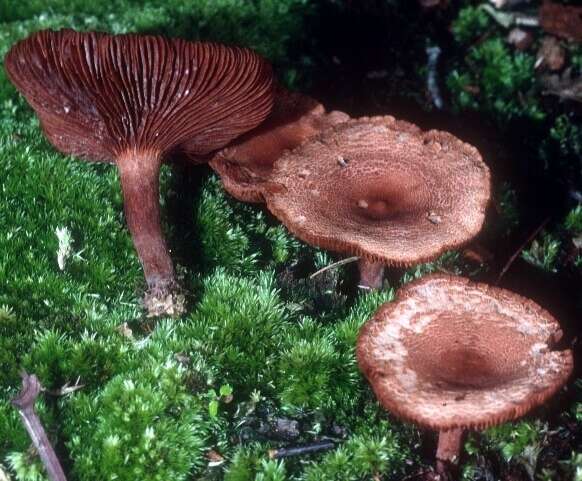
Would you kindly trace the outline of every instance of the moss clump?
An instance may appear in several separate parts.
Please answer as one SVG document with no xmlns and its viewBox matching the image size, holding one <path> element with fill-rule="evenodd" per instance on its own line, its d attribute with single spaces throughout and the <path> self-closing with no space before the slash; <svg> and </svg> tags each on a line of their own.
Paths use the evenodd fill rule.
<svg viewBox="0 0 582 481">
<path fill-rule="evenodd" d="M 10 26 L 19 27 L 30 24 L 29 30 L 43 28 L 74 27 L 84 29 L 104 29 L 113 33 L 139 32 L 170 35 L 191 39 L 202 39 L 241 44 L 250 47 L 275 60 L 283 60 L 288 55 L 291 41 L 301 38 L 303 24 L 313 9 L 309 2 L 302 0 L 254 0 L 246 2 L 239 0 L 218 0 L 210 2 L 206 0 L 155 0 L 145 3 L 138 0 L 116 0 L 108 3 L 96 2 L 53 0 L 47 2 L 34 0 L 16 5 L 9 0 L 1 0 L 0 5 L 0 18 Z"/>
<path fill-rule="evenodd" d="M 299 330 L 285 340 L 278 362 L 277 396 L 283 408 L 289 410 L 316 410 L 329 416 L 338 416 L 342 413 L 350 412 L 357 404 L 360 378 L 353 354 L 350 350 L 341 349 L 340 342 L 334 330 L 321 331 L 312 320 L 304 320 L 299 326 Z"/>
<path fill-rule="evenodd" d="M 531 55 L 520 52 L 513 52 L 506 46 L 501 38 L 490 38 L 477 45 L 470 48 L 464 60 L 465 64 L 462 69 L 458 67 L 452 70 L 447 78 L 447 86 L 451 91 L 455 105 L 459 109 L 479 110 L 491 114 L 501 122 L 506 123 L 514 119 L 525 118 L 534 121 L 544 120 L 545 115 L 540 106 L 537 94 L 534 72 L 535 58 Z"/>
<path fill-rule="evenodd" d="M 491 18 L 484 9 L 478 6 L 468 6 L 468 7 L 461 9 L 458 16 L 454 22 L 451 29 L 456 41 L 461 44 L 469 44 L 485 33 L 491 25 Z"/>
<path fill-rule="evenodd" d="M 563 183 L 565 188 L 572 189 L 575 185 L 580 192 L 582 184 L 582 129 L 575 118 L 565 114 L 561 114 L 554 119 L 549 129 L 549 134 L 540 145 L 539 151 L 541 157 L 547 164 L 559 166 L 560 172 L 564 178 Z M 579 196 L 582 195 L 579 191 Z"/>
<path fill-rule="evenodd" d="M 555 236 L 548 232 L 544 232 L 539 239 L 533 240 L 531 245 L 528 249 L 524 249 L 522 253 L 522 258 L 531 264 L 547 272 L 557 272 L 557 262 L 561 244 L 559 240 Z"/>
<path fill-rule="evenodd" d="M 267 272 L 259 275 L 256 281 L 227 275 L 223 270 L 219 270 L 204 281 L 204 293 L 188 323 L 180 327 L 180 336 L 188 340 L 190 350 L 202 356 L 221 374 L 221 381 L 232 385 L 235 392 L 244 396 L 249 394 L 253 389 L 266 389 L 274 380 L 275 357 L 278 353 L 287 323 L 288 311 L 278 298 L 274 284 L 273 274 Z M 245 342 L 238 342 L 244 338 Z"/>
<path fill-rule="evenodd" d="M 68 439 L 67 446 L 74 463 L 73 472 L 78 479 L 112 479 L 127 481 L 138 479 L 158 481 L 187 479 L 192 472 L 204 464 L 203 452 L 206 444 L 207 428 L 201 403 L 188 392 L 187 371 L 172 359 L 164 363 L 152 362 L 131 373 L 114 377 L 93 395 L 78 394 L 69 402 L 64 430 Z"/>
<path fill-rule="evenodd" d="M 572 233 L 577 235 L 582 233 L 582 205 L 578 205 L 569 212 L 564 222 L 564 227 Z"/>
<path fill-rule="evenodd" d="M 275 268 L 300 254 L 301 245 L 279 224 L 273 224 L 268 220 L 264 210 L 235 201 L 225 193 L 217 177 L 213 176 L 203 186 L 194 211 L 197 241 L 200 245 L 199 257 L 203 267 L 211 270 L 217 266 L 221 266 L 231 272 L 248 273 L 261 269 Z"/>
<path fill-rule="evenodd" d="M 385 473 L 389 473 L 391 478 L 396 479 L 402 475 L 406 460 L 410 458 L 410 453 L 400 445 L 397 437 L 395 437 L 389 423 L 382 421 L 376 426 L 357 434 L 333 452 L 325 455 L 320 463 L 308 465 L 301 479 L 305 481 L 358 481 L 362 479 L 378 477 Z"/>
</svg>

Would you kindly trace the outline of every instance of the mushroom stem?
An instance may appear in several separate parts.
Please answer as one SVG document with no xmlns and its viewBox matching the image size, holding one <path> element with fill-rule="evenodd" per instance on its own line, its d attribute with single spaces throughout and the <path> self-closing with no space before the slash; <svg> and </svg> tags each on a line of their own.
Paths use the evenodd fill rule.
<svg viewBox="0 0 582 481">
<path fill-rule="evenodd" d="M 148 288 L 145 298 L 145 303 L 150 315 L 175 314 L 181 313 L 182 307 L 171 301 L 177 286 L 172 262 L 161 229 L 159 199 L 159 174 L 161 163 L 161 156 L 156 152 L 148 152 L 128 150 L 117 158 L 117 162 L 124 201 L 124 208 L 127 224 L 132 236 L 132 239 L 142 265 Z"/>
<path fill-rule="evenodd" d="M 377 290 L 382 288 L 384 273 L 384 264 L 382 263 L 369 261 L 363 258 L 362 257 L 359 261 L 360 280 L 358 286 L 359 287 L 364 289 Z"/>
<path fill-rule="evenodd" d="M 453 429 L 440 431 L 439 434 L 438 445 L 436 455 L 436 472 L 446 477 L 445 479 L 456 471 L 459 461 L 464 435 L 464 430 L 460 428 Z"/>
</svg>

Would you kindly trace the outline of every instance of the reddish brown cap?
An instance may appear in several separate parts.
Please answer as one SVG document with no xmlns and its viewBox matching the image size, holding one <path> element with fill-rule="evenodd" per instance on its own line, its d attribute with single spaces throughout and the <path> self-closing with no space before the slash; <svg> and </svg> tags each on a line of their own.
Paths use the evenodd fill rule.
<svg viewBox="0 0 582 481">
<path fill-rule="evenodd" d="M 431 275 L 409 284 L 399 291 L 396 301 L 383 305 L 361 330 L 357 345 L 357 356 L 360 367 L 382 405 L 397 416 L 432 429 L 472 428 L 479 429 L 516 419 L 545 401 L 564 385 L 573 370 L 573 359 L 571 350 L 555 351 L 554 346 L 561 336 L 560 325 L 550 314 L 532 301 L 508 291 L 453 276 Z"/>
<path fill-rule="evenodd" d="M 444 132 L 435 131 L 423 132 L 413 125 L 390 117 L 374 117 L 348 121 L 329 129 L 281 158 L 275 165 L 265 196 L 268 207 L 296 236 L 313 245 L 331 250 L 358 255 L 372 261 L 393 265 L 408 265 L 432 259 L 449 249 L 459 246 L 474 237 L 481 228 L 490 194 L 489 171 L 475 148 Z"/>
<path fill-rule="evenodd" d="M 547 32 L 562 38 L 575 41 L 582 41 L 582 6 L 566 5 L 547 0 L 544 1 L 539 11 L 539 18 L 541 27 Z"/>
<path fill-rule="evenodd" d="M 323 105 L 308 96 L 279 87 L 276 92 L 273 110 L 266 120 L 256 128 L 237 139 L 231 144 L 214 155 L 209 164 L 220 176 L 225 189 L 236 198 L 245 202 L 263 202 L 262 188 L 264 183 L 268 181 L 274 162 L 287 150 L 292 150 L 321 131 L 339 123 L 349 120 L 349 115 L 338 111 L 326 112 Z"/>
<path fill-rule="evenodd" d="M 37 113 L 47 137 L 58 150 L 91 160 L 112 161 L 121 153 L 130 149 L 164 152 L 176 150 L 193 155 L 201 155 L 221 147 L 239 135 L 253 128 L 265 119 L 272 106 L 272 73 L 269 65 L 259 56 L 247 49 L 154 36 L 126 35 L 109 35 L 101 33 L 80 33 L 70 30 L 39 32 L 16 44 L 6 56 L 5 65 L 10 78 Z"/>
</svg>

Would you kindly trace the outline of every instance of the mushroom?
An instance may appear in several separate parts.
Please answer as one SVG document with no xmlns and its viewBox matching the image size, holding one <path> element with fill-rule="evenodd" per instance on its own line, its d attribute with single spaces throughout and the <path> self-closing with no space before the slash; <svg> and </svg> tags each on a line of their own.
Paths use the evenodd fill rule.
<svg viewBox="0 0 582 481">
<path fill-rule="evenodd" d="M 437 454 L 437 472 L 444 475 L 453 473 L 461 451 L 463 431 L 470 429 L 482 429 L 516 419 L 542 404 L 565 384 L 573 369 L 572 350 L 557 350 L 556 345 L 562 334 L 559 324 L 548 312 L 532 301 L 506 290 L 472 282 L 465 278 L 441 275 L 429 275 L 409 284 L 400 290 L 395 301 L 383 305 L 361 330 L 357 344 L 357 357 L 359 365 L 382 406 L 400 418 L 439 432 Z"/>
<path fill-rule="evenodd" d="M 265 121 L 256 128 L 239 137 L 228 146 L 214 154 L 209 164 L 220 176 L 224 187 L 232 196 L 244 202 L 263 202 L 262 187 L 268 181 L 275 162 L 286 150 L 292 150 L 321 131 L 336 124 L 349 120 L 349 116 L 343 112 L 335 111 L 327 113 L 320 103 L 305 95 L 278 87 L 275 94 L 273 109 Z"/>
<path fill-rule="evenodd" d="M 5 65 L 9 77 L 36 112 L 46 137 L 60 151 L 86 160 L 116 163 L 119 171 L 127 223 L 143 268 L 148 288 L 145 303 L 150 315 L 177 314 L 183 310 L 183 296 L 178 295 L 173 266 L 161 231 L 159 205 L 159 169 L 172 153 L 182 153 L 196 158 L 222 147 L 234 138 L 255 127 L 266 118 L 272 106 L 272 73 L 269 64 L 250 50 L 210 43 L 193 42 L 156 36 L 112 35 L 61 30 L 38 32 L 13 46 L 5 58 Z"/>
<path fill-rule="evenodd" d="M 381 288 L 384 266 L 407 266 L 434 259 L 447 250 L 462 245 L 474 237 L 481 228 L 490 194 L 489 170 L 476 149 L 446 132 L 435 131 L 423 132 L 413 125 L 387 116 L 351 120 L 330 128 L 291 152 L 283 155 L 276 163 L 264 192 L 268 208 L 296 236 L 312 245 L 360 257 L 360 287 Z"/>
</svg>

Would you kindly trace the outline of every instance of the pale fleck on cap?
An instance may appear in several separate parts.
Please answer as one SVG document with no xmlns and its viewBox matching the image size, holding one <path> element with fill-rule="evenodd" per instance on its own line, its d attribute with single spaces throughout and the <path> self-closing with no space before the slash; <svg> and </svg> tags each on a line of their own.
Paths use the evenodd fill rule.
<svg viewBox="0 0 582 481">
<path fill-rule="evenodd" d="M 264 185 L 269 179 L 274 164 L 285 151 L 293 149 L 325 129 L 350 119 L 348 115 L 339 111 L 326 112 L 322 104 L 305 95 L 287 90 L 279 86 L 276 90 L 273 108 L 266 120 L 256 128 L 240 137 L 214 155 L 208 164 L 220 175 L 225 190 L 239 200 L 246 202 L 264 202 L 262 191 Z"/>
<path fill-rule="evenodd" d="M 446 132 L 434 131 L 423 132 L 414 125 L 387 116 L 350 120 L 329 129 L 277 160 L 264 195 L 269 209 L 296 236 L 314 246 L 362 257 L 370 261 L 403 266 L 431 260 L 448 250 L 470 241 L 481 229 L 490 195 L 490 174 L 477 149 Z"/>
<path fill-rule="evenodd" d="M 562 335 L 559 324 L 548 312 L 532 301 L 506 290 L 472 282 L 464 278 L 441 275 L 429 275 L 407 285 L 399 291 L 395 301 L 383 305 L 361 330 L 357 344 L 357 356 L 360 368 L 370 383 L 380 403 L 393 414 L 424 427 L 439 430 L 458 428 L 480 429 L 517 419 L 535 407 L 541 405 L 565 384 L 573 369 L 572 350 L 555 350 L 555 344 Z"/>
</svg>

